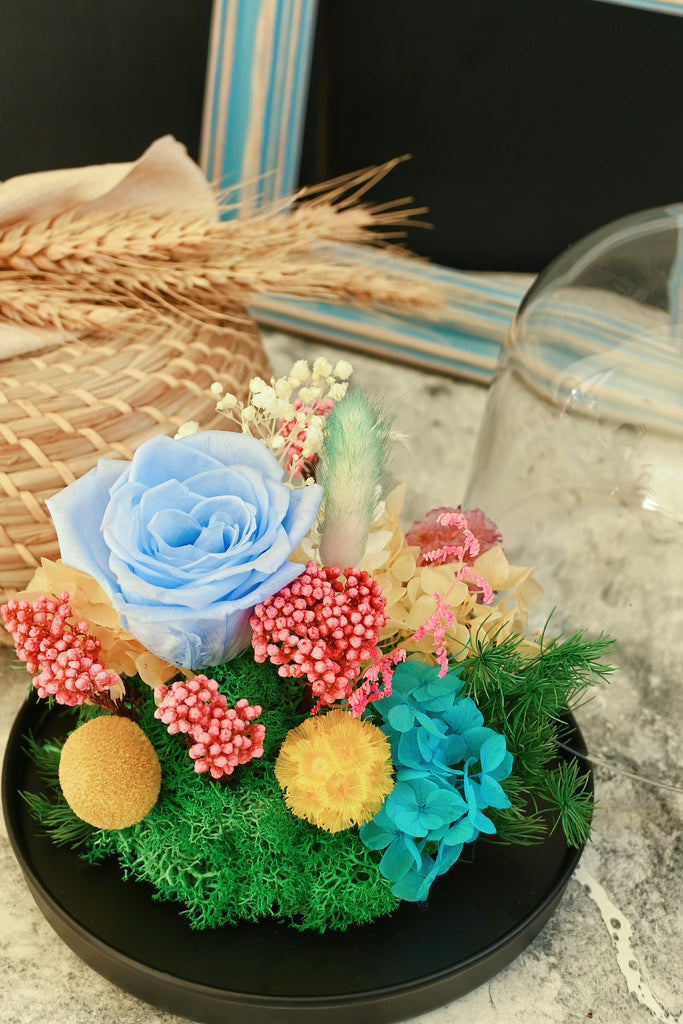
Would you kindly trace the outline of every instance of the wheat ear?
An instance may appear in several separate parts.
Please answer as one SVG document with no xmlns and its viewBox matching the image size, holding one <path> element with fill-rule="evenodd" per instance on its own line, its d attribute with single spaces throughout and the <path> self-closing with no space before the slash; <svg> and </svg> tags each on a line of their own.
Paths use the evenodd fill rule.
<svg viewBox="0 0 683 1024">
<path fill-rule="evenodd" d="M 64 214 L 47 221 L 24 221 L 0 231 L 0 319 L 22 325 L 60 329 L 66 335 L 90 330 L 149 323 L 161 317 L 179 315 L 202 322 L 235 324 L 235 310 L 257 294 L 277 294 L 381 306 L 438 317 L 446 303 L 440 287 L 366 259 L 368 245 L 384 245 L 400 228 L 417 222 L 424 209 L 408 207 L 406 200 L 374 207 L 358 202 L 368 188 L 393 166 L 394 162 L 310 189 L 248 217 L 211 221 L 198 216 L 195 210 L 147 211 L 136 207 L 80 216 Z"/>
</svg>

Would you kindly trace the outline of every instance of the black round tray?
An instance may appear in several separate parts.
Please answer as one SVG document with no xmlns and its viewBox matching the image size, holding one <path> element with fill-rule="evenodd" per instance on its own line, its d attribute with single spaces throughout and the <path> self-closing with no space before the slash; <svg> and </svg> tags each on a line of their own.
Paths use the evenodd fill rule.
<svg viewBox="0 0 683 1024">
<path fill-rule="evenodd" d="M 493 977 L 525 948 L 551 917 L 580 858 L 581 850 L 568 849 L 559 830 L 541 845 L 525 848 L 478 842 L 473 852 L 432 885 L 427 905 L 404 904 L 393 914 L 365 927 L 353 927 L 342 933 L 301 933 L 275 921 L 194 932 L 172 904 L 155 901 L 150 885 L 124 881 L 114 859 L 92 867 L 67 848 L 57 847 L 39 831 L 19 792 L 42 790 L 41 782 L 23 747 L 27 731 L 39 739 L 62 735 L 73 725 L 73 715 L 58 708 L 45 714 L 45 706 L 32 698 L 20 711 L 9 738 L 3 768 L 2 791 L 6 823 L 13 848 L 38 907 L 55 931 L 87 964 L 121 988 L 154 1005 L 203 1024 L 298 1022 L 336 1024 L 380 1024 L 416 1016 L 456 999 Z M 582 738 L 571 718 L 573 748 L 585 751 Z"/>
</svg>

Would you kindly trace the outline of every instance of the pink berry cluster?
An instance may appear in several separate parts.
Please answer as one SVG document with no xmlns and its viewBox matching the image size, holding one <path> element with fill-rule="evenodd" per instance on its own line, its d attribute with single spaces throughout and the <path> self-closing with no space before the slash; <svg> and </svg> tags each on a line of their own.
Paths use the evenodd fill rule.
<svg viewBox="0 0 683 1024">
<path fill-rule="evenodd" d="M 106 670 L 99 660 L 100 641 L 88 634 L 89 624 L 86 620 L 71 625 L 68 621 L 72 614 L 69 593 L 65 591 L 56 599 L 43 595 L 33 602 L 12 599 L 0 609 L 7 629 L 12 635 L 16 652 L 19 658 L 26 662 L 27 671 L 34 676 L 33 683 L 40 697 L 53 696 L 57 703 L 73 707 L 121 682 L 117 673 Z"/>
<path fill-rule="evenodd" d="M 301 575 L 292 583 L 256 607 L 250 620 L 253 631 L 252 643 L 256 662 L 260 663 L 270 659 L 283 677 L 306 678 L 319 702 L 328 705 L 346 697 L 353 691 L 352 680 L 360 675 L 362 663 L 380 656 L 377 646 L 380 632 L 386 621 L 385 600 L 380 584 L 364 571 L 354 568 L 345 568 L 343 582 L 338 567 L 319 567 L 311 560 Z"/>
<path fill-rule="evenodd" d="M 262 713 L 261 705 L 250 706 L 246 699 L 239 699 L 234 708 L 228 708 L 226 697 L 219 692 L 218 682 L 203 675 L 198 675 L 188 681 L 180 680 L 168 686 L 162 684 L 155 689 L 154 694 L 158 705 L 154 716 L 167 725 L 168 734 L 184 734 L 193 741 L 188 754 L 195 761 L 194 770 L 199 773 L 209 772 L 215 780 L 232 773 L 236 766 L 262 756 L 265 725 L 252 721 Z"/>
<path fill-rule="evenodd" d="M 308 440 L 308 419 L 315 415 L 324 416 L 334 407 L 334 400 L 329 397 L 321 401 L 317 401 L 304 406 L 301 398 L 296 398 L 291 407 L 296 411 L 303 410 L 306 420 L 303 426 L 297 416 L 287 420 L 283 418 L 280 424 L 279 432 L 286 442 L 287 457 L 285 463 L 285 469 L 293 476 L 300 474 L 307 466 L 315 463 L 316 457 L 304 457 L 304 448 Z"/>
</svg>

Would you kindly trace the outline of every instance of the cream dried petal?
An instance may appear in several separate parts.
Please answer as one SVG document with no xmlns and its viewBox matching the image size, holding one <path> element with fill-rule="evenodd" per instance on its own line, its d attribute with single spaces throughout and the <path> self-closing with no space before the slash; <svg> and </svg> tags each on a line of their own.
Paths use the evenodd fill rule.
<svg viewBox="0 0 683 1024">
<path fill-rule="evenodd" d="M 436 602 L 434 598 L 429 595 L 423 594 L 411 605 L 406 616 L 407 627 L 413 631 L 424 624 L 436 610 Z"/>
<path fill-rule="evenodd" d="M 519 606 L 527 611 L 532 610 L 540 601 L 544 594 L 544 587 L 532 576 L 524 580 L 523 583 L 516 588 L 516 593 Z"/>
<path fill-rule="evenodd" d="M 416 571 L 416 566 L 415 559 L 410 549 L 406 547 L 398 554 L 391 564 L 391 573 L 397 578 L 403 581 L 407 581 L 413 577 Z"/>
<path fill-rule="evenodd" d="M 493 590 L 506 590 L 514 583 L 510 578 L 510 565 L 501 545 L 496 545 L 478 557 L 473 564 L 473 571 L 487 580 Z"/>
<path fill-rule="evenodd" d="M 393 488 L 386 498 L 386 509 L 389 516 L 397 520 L 401 513 L 407 491 L 407 480 Z"/>
<path fill-rule="evenodd" d="M 419 568 L 421 586 L 424 592 L 431 594 L 437 593 L 446 600 L 447 604 L 452 607 L 456 607 L 466 600 L 469 592 L 466 582 L 455 579 L 455 568 L 451 563 L 439 566 L 427 566 Z"/>
</svg>

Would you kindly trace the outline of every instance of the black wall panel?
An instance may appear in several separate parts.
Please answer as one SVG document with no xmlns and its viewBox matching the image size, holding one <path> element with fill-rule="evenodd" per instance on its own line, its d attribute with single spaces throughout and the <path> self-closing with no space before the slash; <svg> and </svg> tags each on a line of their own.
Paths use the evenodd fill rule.
<svg viewBox="0 0 683 1024">
<path fill-rule="evenodd" d="M 134 159 L 158 136 L 171 132 L 185 144 L 196 159 L 198 153 L 212 0 L 0 0 L 0 180 L 25 172 L 83 164 Z"/>
<path fill-rule="evenodd" d="M 434 231 L 411 234 L 410 245 L 439 262 L 461 268 L 538 270 L 565 246 L 597 226 L 630 212 L 683 199 L 683 18 L 587 0 L 321 0 L 302 177 L 306 181 L 328 177 L 408 152 L 414 159 L 394 172 L 377 194 L 380 198 L 410 194 L 429 206 Z"/>
</svg>

